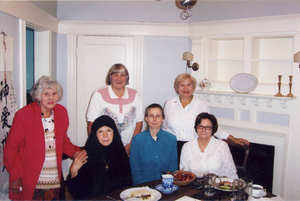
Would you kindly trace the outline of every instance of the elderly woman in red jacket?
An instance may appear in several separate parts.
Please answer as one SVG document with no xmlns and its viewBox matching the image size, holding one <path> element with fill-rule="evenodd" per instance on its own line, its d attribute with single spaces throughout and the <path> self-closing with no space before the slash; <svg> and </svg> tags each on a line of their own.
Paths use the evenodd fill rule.
<svg viewBox="0 0 300 201">
<path fill-rule="evenodd" d="M 69 124 L 68 115 L 65 107 L 56 103 L 62 98 L 63 92 L 62 88 L 58 82 L 47 76 L 42 76 L 32 88 L 31 95 L 34 102 L 20 109 L 15 115 L 4 149 L 4 163 L 9 173 L 9 198 L 13 200 L 58 200 L 62 167 L 62 155 L 64 153 L 72 157 L 80 152 L 80 148 L 72 144 L 66 134 Z"/>
</svg>

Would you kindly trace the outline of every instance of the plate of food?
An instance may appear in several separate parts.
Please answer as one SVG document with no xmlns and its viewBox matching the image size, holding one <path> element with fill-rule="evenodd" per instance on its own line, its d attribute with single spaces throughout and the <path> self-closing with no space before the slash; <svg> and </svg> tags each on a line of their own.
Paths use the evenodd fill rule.
<svg viewBox="0 0 300 201">
<path fill-rule="evenodd" d="M 194 173 L 186 171 L 178 170 L 173 172 L 174 179 L 173 183 L 176 185 L 181 186 L 187 185 L 191 183 L 195 180 L 196 176 Z"/>
<path fill-rule="evenodd" d="M 233 187 L 233 183 L 234 179 L 232 178 L 226 178 L 222 177 L 220 178 L 221 177 L 217 178 L 215 186 L 215 189 L 222 191 L 228 192 L 232 192 Z"/>
<path fill-rule="evenodd" d="M 143 200 L 152 201 L 156 201 L 160 199 L 161 199 L 162 196 L 160 192 L 154 189 L 152 189 L 148 187 L 135 187 L 137 188 L 133 188 L 127 189 L 121 192 L 120 197 L 122 200 L 139 201 Z"/>
</svg>

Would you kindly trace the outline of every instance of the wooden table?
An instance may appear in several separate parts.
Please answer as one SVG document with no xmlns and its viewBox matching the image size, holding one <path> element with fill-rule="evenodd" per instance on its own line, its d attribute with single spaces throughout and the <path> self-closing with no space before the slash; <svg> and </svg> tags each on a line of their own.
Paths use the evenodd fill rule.
<svg viewBox="0 0 300 201">
<path fill-rule="evenodd" d="M 231 192 L 225 192 L 216 190 L 215 189 L 216 193 L 214 196 L 210 197 L 206 197 L 204 194 L 204 190 L 195 188 L 195 186 L 191 184 L 184 186 L 179 186 L 179 190 L 176 191 L 171 194 L 165 194 L 161 193 L 162 195 L 161 201 L 162 200 L 175 200 L 185 196 L 193 197 L 193 198 L 205 200 L 230 200 L 231 194 Z M 150 188 L 155 189 L 155 186 L 161 184 L 161 180 L 157 180 L 149 182 L 148 182 L 130 187 L 125 188 L 117 190 L 108 194 L 107 195 L 96 198 L 93 200 L 113 200 L 106 197 L 109 196 L 116 199 L 116 200 L 120 200 L 120 193 L 124 190 L 134 187 L 143 187 L 147 186 Z M 265 197 L 273 197 L 276 196 L 268 192 L 267 196 Z"/>
</svg>

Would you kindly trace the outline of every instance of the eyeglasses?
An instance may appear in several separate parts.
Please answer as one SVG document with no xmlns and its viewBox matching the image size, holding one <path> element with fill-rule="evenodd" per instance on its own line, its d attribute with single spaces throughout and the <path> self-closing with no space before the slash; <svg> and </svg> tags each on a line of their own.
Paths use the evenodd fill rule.
<svg viewBox="0 0 300 201">
<path fill-rule="evenodd" d="M 203 130 L 212 130 L 212 126 L 205 126 L 199 125 L 198 124 L 197 129 L 201 130 L 205 129 Z"/>
</svg>

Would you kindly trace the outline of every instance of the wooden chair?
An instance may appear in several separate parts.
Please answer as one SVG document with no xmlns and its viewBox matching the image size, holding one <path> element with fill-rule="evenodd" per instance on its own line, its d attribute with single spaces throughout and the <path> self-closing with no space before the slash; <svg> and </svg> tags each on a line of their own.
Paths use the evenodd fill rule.
<svg viewBox="0 0 300 201">
<path fill-rule="evenodd" d="M 229 139 L 225 140 L 224 140 L 229 146 L 233 159 L 237 169 L 237 173 L 240 179 L 241 178 L 247 178 L 247 164 L 249 153 L 249 145 L 245 144 L 244 145 L 244 146 L 235 143 Z"/>
</svg>

